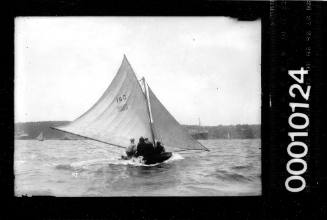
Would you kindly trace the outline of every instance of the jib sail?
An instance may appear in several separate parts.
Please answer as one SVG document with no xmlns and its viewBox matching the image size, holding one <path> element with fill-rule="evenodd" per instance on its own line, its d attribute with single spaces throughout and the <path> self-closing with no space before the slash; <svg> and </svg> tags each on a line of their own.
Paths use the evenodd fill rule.
<svg viewBox="0 0 327 220">
<path fill-rule="evenodd" d="M 186 150 L 208 150 L 204 146 L 190 136 L 184 129 L 177 121 L 168 111 L 161 103 L 154 94 L 150 87 L 148 86 L 149 93 L 149 97 L 154 128 L 156 139 L 162 142 L 166 148 L 171 151 L 178 151 L 183 149 Z"/>
</svg>

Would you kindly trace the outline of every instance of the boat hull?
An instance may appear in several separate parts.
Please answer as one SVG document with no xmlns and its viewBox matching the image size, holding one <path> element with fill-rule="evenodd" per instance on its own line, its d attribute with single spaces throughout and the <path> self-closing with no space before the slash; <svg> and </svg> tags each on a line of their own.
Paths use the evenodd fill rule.
<svg viewBox="0 0 327 220">
<path fill-rule="evenodd" d="M 148 165 L 152 164 L 161 163 L 169 159 L 172 155 L 172 153 L 170 152 L 163 152 L 163 153 L 156 155 L 152 155 L 148 157 L 144 157 L 143 160 L 144 164 Z M 131 157 L 128 157 L 124 155 L 120 157 L 122 158 L 120 159 L 127 160 L 131 159 Z"/>
<path fill-rule="evenodd" d="M 154 155 L 149 157 L 143 158 L 144 164 L 148 164 L 146 165 L 152 164 L 161 163 L 169 159 L 172 155 L 172 153 L 170 152 L 163 152 L 163 153 L 156 155 Z"/>
</svg>

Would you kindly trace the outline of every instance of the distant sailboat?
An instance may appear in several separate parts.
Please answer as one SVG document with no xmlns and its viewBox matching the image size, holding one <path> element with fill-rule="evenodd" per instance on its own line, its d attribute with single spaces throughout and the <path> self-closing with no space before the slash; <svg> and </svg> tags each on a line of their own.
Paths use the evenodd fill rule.
<svg viewBox="0 0 327 220">
<path fill-rule="evenodd" d="M 192 137 L 198 140 L 207 140 L 209 135 L 209 131 L 207 130 L 203 127 L 202 128 L 201 122 L 199 117 L 198 119 L 198 127 L 193 128 L 195 129 L 190 130 L 190 133 Z"/>
<path fill-rule="evenodd" d="M 143 77 L 140 83 L 126 57 L 124 56 L 122 63 L 116 75 L 109 86 L 99 100 L 86 112 L 68 125 L 54 128 L 55 129 L 114 146 L 124 148 L 128 147 L 131 138 L 138 140 L 141 136 L 146 137 L 153 143 L 160 141 L 168 151 L 199 150 L 209 150 L 200 143 L 191 137 L 160 102 L 154 94 L 152 90 Z"/>
<path fill-rule="evenodd" d="M 29 135 L 24 132 L 25 131 L 19 130 L 16 132 L 15 133 L 15 139 L 21 140 L 25 140 L 29 139 Z"/>
<path fill-rule="evenodd" d="M 44 140 L 44 136 L 42 131 L 36 138 L 37 140 L 42 141 Z"/>
</svg>

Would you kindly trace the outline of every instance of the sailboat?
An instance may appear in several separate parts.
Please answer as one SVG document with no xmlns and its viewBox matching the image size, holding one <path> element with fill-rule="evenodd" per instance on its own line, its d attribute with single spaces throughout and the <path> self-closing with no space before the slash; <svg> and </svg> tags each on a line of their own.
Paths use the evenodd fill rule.
<svg viewBox="0 0 327 220">
<path fill-rule="evenodd" d="M 44 139 L 43 132 L 42 132 L 35 138 L 39 141 L 43 141 Z"/>
<path fill-rule="evenodd" d="M 193 129 L 192 131 L 191 129 L 191 136 L 196 139 L 198 140 L 202 139 L 200 140 L 207 140 L 208 138 L 209 133 L 208 130 L 206 130 L 203 126 L 202 128 L 201 122 L 199 117 L 198 120 L 198 127 Z"/>
<path fill-rule="evenodd" d="M 53 128 L 55 129 L 120 148 L 127 148 L 130 143 L 131 138 L 137 140 L 141 137 L 147 137 L 151 143 L 155 143 L 159 140 L 164 146 L 167 152 L 175 152 L 189 150 L 209 150 L 191 137 L 162 104 L 155 95 L 152 90 L 146 82 L 144 77 L 139 81 L 137 77 L 125 55 L 124 56 L 120 68 L 109 86 L 97 102 L 87 111 L 75 120 L 64 126 Z"/>
<path fill-rule="evenodd" d="M 17 133 L 15 130 L 15 139 L 22 140 L 28 140 L 29 139 L 29 135 L 23 131 L 21 130 L 17 130 Z"/>
</svg>

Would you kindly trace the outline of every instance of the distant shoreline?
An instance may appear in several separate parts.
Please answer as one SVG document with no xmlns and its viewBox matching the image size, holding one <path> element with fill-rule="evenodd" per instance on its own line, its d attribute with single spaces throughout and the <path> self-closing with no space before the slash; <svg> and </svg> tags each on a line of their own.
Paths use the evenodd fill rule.
<svg viewBox="0 0 327 220">
<path fill-rule="evenodd" d="M 187 125 L 182 125 L 191 135 L 197 139 L 201 140 L 201 138 L 206 139 L 256 139 L 261 138 L 261 124 L 238 124 L 236 125 L 225 125 L 209 126 Z M 70 121 L 39 121 L 37 122 L 21 122 L 15 123 L 15 139 L 24 139 L 29 140 L 34 139 L 42 132 L 46 140 L 47 139 L 67 139 L 67 134 L 63 132 L 57 131 L 50 128 L 50 127 L 61 126 L 70 123 Z M 80 139 L 75 137 L 70 137 L 68 139 Z"/>
</svg>

